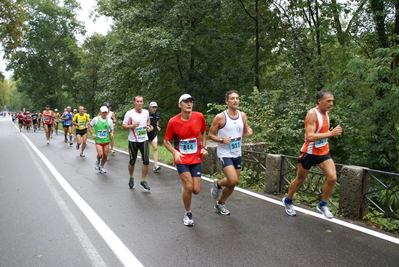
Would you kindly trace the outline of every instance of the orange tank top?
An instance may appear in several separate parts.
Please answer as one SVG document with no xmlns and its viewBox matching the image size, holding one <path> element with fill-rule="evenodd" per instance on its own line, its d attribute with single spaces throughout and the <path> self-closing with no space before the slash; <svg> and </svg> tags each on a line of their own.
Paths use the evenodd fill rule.
<svg viewBox="0 0 399 267">
<path fill-rule="evenodd" d="M 43 122 L 46 124 L 51 124 L 53 120 L 52 113 L 51 111 L 44 111 L 43 114 Z"/>
<path fill-rule="evenodd" d="M 305 137 L 305 142 L 301 148 L 301 152 L 302 152 L 314 155 L 325 155 L 329 153 L 329 145 L 328 140 L 327 138 L 317 141 L 311 142 L 308 140 L 306 134 Z M 314 110 L 317 116 L 316 125 L 316 129 L 315 133 L 324 133 L 328 132 L 330 127 L 330 123 L 328 113 L 327 111 L 325 115 L 323 115 L 315 108 L 311 109 Z M 306 120 L 305 123 L 305 129 L 307 125 L 307 124 Z"/>
</svg>

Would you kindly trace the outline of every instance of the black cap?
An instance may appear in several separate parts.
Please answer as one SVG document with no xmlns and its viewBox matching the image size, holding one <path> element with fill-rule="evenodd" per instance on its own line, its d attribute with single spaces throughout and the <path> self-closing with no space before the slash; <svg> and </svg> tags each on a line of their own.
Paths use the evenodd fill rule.
<svg viewBox="0 0 399 267">
<path fill-rule="evenodd" d="M 46 105 L 46 107 L 50 107 L 50 105 Z"/>
<path fill-rule="evenodd" d="M 109 103 L 106 103 L 105 106 L 108 107 L 113 106 Z"/>
</svg>

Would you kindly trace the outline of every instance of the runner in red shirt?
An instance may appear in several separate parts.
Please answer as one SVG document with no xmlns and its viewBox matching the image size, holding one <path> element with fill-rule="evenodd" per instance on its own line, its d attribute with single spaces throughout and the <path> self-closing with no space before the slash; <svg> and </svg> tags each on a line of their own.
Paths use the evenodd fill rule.
<svg viewBox="0 0 399 267">
<path fill-rule="evenodd" d="M 191 210 L 191 206 L 192 194 L 199 194 L 201 187 L 201 167 L 202 157 L 208 155 L 206 144 L 206 124 L 205 119 L 202 113 L 192 111 L 194 98 L 188 94 L 183 94 L 179 100 L 178 105 L 181 109 L 181 113 L 170 119 L 167 126 L 164 141 L 164 145 L 173 155 L 175 164 L 183 185 L 183 190 L 182 194 L 185 210 L 185 214 L 183 218 L 184 225 L 189 226 L 193 226 L 194 222 Z M 173 146 L 170 141 L 174 142 Z"/>
<path fill-rule="evenodd" d="M 29 131 L 31 126 L 32 121 L 32 117 L 29 111 L 27 111 L 25 116 L 25 120 L 26 130 Z"/>
<path fill-rule="evenodd" d="M 17 114 L 18 123 L 20 131 L 21 133 L 22 131 L 22 127 L 24 123 L 24 120 L 25 116 L 24 116 L 22 111 L 19 111 L 18 116 Z"/>
</svg>

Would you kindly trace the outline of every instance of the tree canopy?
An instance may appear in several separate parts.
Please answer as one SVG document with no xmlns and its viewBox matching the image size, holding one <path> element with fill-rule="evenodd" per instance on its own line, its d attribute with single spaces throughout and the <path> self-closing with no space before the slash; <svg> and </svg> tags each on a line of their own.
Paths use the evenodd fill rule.
<svg viewBox="0 0 399 267">
<path fill-rule="evenodd" d="M 22 45 L 13 52 L 9 68 L 13 70 L 18 91 L 26 94 L 38 105 L 52 104 L 60 107 L 75 104 L 84 105 L 93 110 L 110 101 L 119 116 L 132 107 L 131 101 L 134 95 L 142 94 L 146 102 L 157 101 L 162 113 L 162 124 L 178 112 L 177 99 L 182 93 L 190 93 L 196 98 L 195 109 L 205 113 L 209 121 L 223 107 L 225 91 L 238 90 L 242 99 L 241 108 L 246 111 L 255 133 L 252 140 L 269 142 L 268 152 L 296 155 L 303 140 L 303 121 L 307 110 L 316 105 L 315 96 L 320 89 L 328 89 L 334 93 L 336 101 L 330 117 L 332 126 L 341 125 L 344 131 L 342 136 L 330 139 L 334 161 L 390 171 L 398 171 L 398 100 L 398 64 L 399 2 L 379 0 L 318 1 L 298 0 L 243 1 L 205 0 L 98 0 L 98 13 L 113 18 L 112 30 L 105 36 L 96 34 L 88 37 L 82 45 L 78 45 L 75 34 L 84 30 L 76 19 L 77 3 L 73 0 L 25 0 L 28 30 L 24 33 Z"/>
</svg>

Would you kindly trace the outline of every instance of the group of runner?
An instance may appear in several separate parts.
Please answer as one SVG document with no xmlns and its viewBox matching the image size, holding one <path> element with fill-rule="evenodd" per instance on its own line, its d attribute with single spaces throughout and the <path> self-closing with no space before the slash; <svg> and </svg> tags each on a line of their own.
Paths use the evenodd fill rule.
<svg viewBox="0 0 399 267">
<path fill-rule="evenodd" d="M 248 125 L 246 114 L 238 110 L 239 96 L 236 91 L 228 91 L 226 95 L 226 103 L 229 109 L 215 117 L 208 135 L 205 134 L 207 129 L 204 115 L 199 112 L 193 111 L 194 97 L 188 94 L 183 94 L 177 102 L 181 112 L 168 121 L 164 139 L 164 147 L 173 154 L 174 162 L 183 186 L 182 195 L 185 210 L 183 218 L 184 226 L 194 226 L 193 214 L 191 208 L 192 194 L 199 194 L 201 187 L 201 164 L 203 157 L 208 155 L 206 143 L 207 138 L 218 142 L 218 155 L 221 159 L 224 172 L 226 176 L 223 180 L 215 180 L 211 194 L 216 201 L 215 209 L 223 215 L 230 215 L 224 203 L 234 190 L 239 178 L 241 166 L 241 151 L 242 137 L 248 137 L 252 136 L 252 130 Z M 145 191 L 151 190 L 146 180 L 149 168 L 148 143 L 156 143 L 156 139 L 151 139 L 159 129 L 159 114 L 155 113 L 157 106 L 155 102 L 150 102 L 150 112 L 143 108 L 143 97 L 138 95 L 133 98 L 134 108 L 125 113 L 121 129 L 129 130 L 128 142 L 129 154 L 128 172 L 129 176 L 128 187 L 132 190 L 135 186 L 133 175 L 139 150 L 142 156 L 142 169 L 140 185 Z M 160 167 L 154 159 L 154 171 Z M 219 199 L 219 192 L 223 193 Z"/>
<path fill-rule="evenodd" d="M 207 128 L 204 116 L 201 112 L 193 111 L 195 98 L 188 94 L 182 94 L 177 102 L 181 112 L 170 119 L 167 124 L 163 144 L 168 151 L 173 154 L 174 163 L 182 183 L 182 197 L 185 210 L 182 223 L 187 226 L 194 226 L 194 221 L 191 209 L 192 194 L 198 194 L 201 189 L 201 164 L 203 157 L 208 155 L 206 143 L 208 138 L 217 143 L 217 156 L 220 161 L 225 176 L 222 180 L 214 179 L 211 191 L 212 198 L 216 201 L 214 207 L 221 215 L 230 215 L 230 211 L 226 207 L 225 203 L 238 183 L 241 169 L 241 150 L 243 137 L 249 137 L 254 133 L 248 124 L 247 115 L 238 109 L 240 101 L 238 92 L 233 90 L 226 93 L 225 102 L 227 109 L 216 115 L 207 135 Z M 334 96 L 330 91 L 321 90 L 316 95 L 317 106 L 309 110 L 305 118 L 304 126 L 305 132 L 305 140 L 298 158 L 298 168 L 296 177 L 290 185 L 287 196 L 281 199 L 287 214 L 291 216 L 297 215 L 293 206 L 293 197 L 300 186 L 305 180 L 311 167 L 317 165 L 322 170 L 326 177 L 322 197 L 316 208 L 328 219 L 333 218 L 327 204 L 330 195 L 337 179 L 335 165 L 329 153 L 329 147 L 328 138 L 342 134 L 342 128 L 338 126 L 331 130 L 328 113 L 334 103 Z M 148 110 L 143 108 L 144 100 L 142 96 L 138 95 L 133 98 L 133 108 L 125 113 L 122 124 L 122 130 L 129 130 L 128 141 L 128 148 L 129 154 L 128 171 L 129 175 L 128 186 L 131 190 L 135 187 L 134 174 L 135 165 L 139 150 L 141 154 L 142 166 L 140 185 L 145 191 L 151 191 L 147 181 L 147 176 L 149 169 L 149 143 L 153 145 L 154 155 L 154 171 L 159 171 L 157 147 L 157 132 L 161 130 L 159 126 L 159 114 L 156 102 L 151 102 Z M 109 148 L 114 153 L 112 144 L 116 120 L 115 115 L 111 110 L 111 105 L 101 106 L 99 115 L 91 121 L 83 106 L 79 107 L 79 113 L 73 115 L 68 106 L 59 119 L 63 120 L 65 143 L 68 138 L 72 147 L 71 125 L 76 127 L 77 142 L 76 149 L 81 148 L 81 158 L 86 145 L 87 128 L 95 141 L 97 154 L 95 165 L 95 169 L 102 173 L 106 173 L 104 166 L 107 160 Z M 50 127 L 54 118 L 52 111 L 47 105 L 42 117 L 46 131 L 47 144 L 49 144 Z"/>
<path fill-rule="evenodd" d="M 222 180 L 214 179 L 210 194 L 216 202 L 214 207 L 221 215 L 230 215 L 230 211 L 226 207 L 225 203 L 234 190 L 238 182 L 241 169 L 241 154 L 242 138 L 251 136 L 253 132 L 248 123 L 247 115 L 238 109 L 240 100 L 237 91 L 226 92 L 225 100 L 228 109 L 215 116 L 208 134 L 204 115 L 193 110 L 195 98 L 188 94 L 182 94 L 177 102 L 181 112 L 168 121 L 164 139 L 164 147 L 173 154 L 174 162 L 183 186 L 182 193 L 184 208 L 183 224 L 187 226 L 194 226 L 194 221 L 191 209 L 192 194 L 198 194 L 201 189 L 201 164 L 203 157 L 208 155 L 206 143 L 207 139 L 217 142 L 217 156 L 221 163 L 225 176 Z M 287 196 L 281 200 L 288 215 L 293 216 L 297 215 L 293 206 L 293 197 L 299 187 L 305 180 L 312 166 L 319 166 L 326 178 L 321 199 L 317 206 L 317 210 L 323 214 L 325 218 L 330 219 L 334 217 L 329 210 L 327 202 L 337 179 L 334 162 L 329 154 L 329 147 L 328 138 L 342 134 L 342 128 L 338 126 L 331 130 L 328 113 L 334 102 L 333 94 L 326 90 L 320 90 L 316 97 L 317 106 L 309 111 L 306 116 L 304 125 L 305 131 L 305 141 L 301 149 L 301 153 L 298 159 L 298 167 L 297 176 L 290 185 Z M 149 167 L 148 146 L 150 133 L 160 128 L 151 125 L 149 112 L 143 108 L 143 97 L 138 95 L 133 98 L 134 108 L 126 113 L 121 128 L 129 131 L 128 143 L 130 160 L 128 166 L 129 178 L 128 187 L 134 189 L 134 168 L 138 152 L 140 150 L 143 164 L 140 185 L 146 191 L 150 190 L 146 180 Z"/>
<path fill-rule="evenodd" d="M 39 119 L 38 118 L 42 115 L 38 112 L 36 111 L 33 113 L 29 113 L 31 112 L 24 109 L 23 110 L 16 113 L 11 114 L 12 118 L 12 120 L 15 124 L 16 120 L 19 126 L 19 130 L 22 131 L 22 129 L 26 129 L 28 131 L 33 127 L 33 128 L 35 132 L 38 128 Z"/>
</svg>

